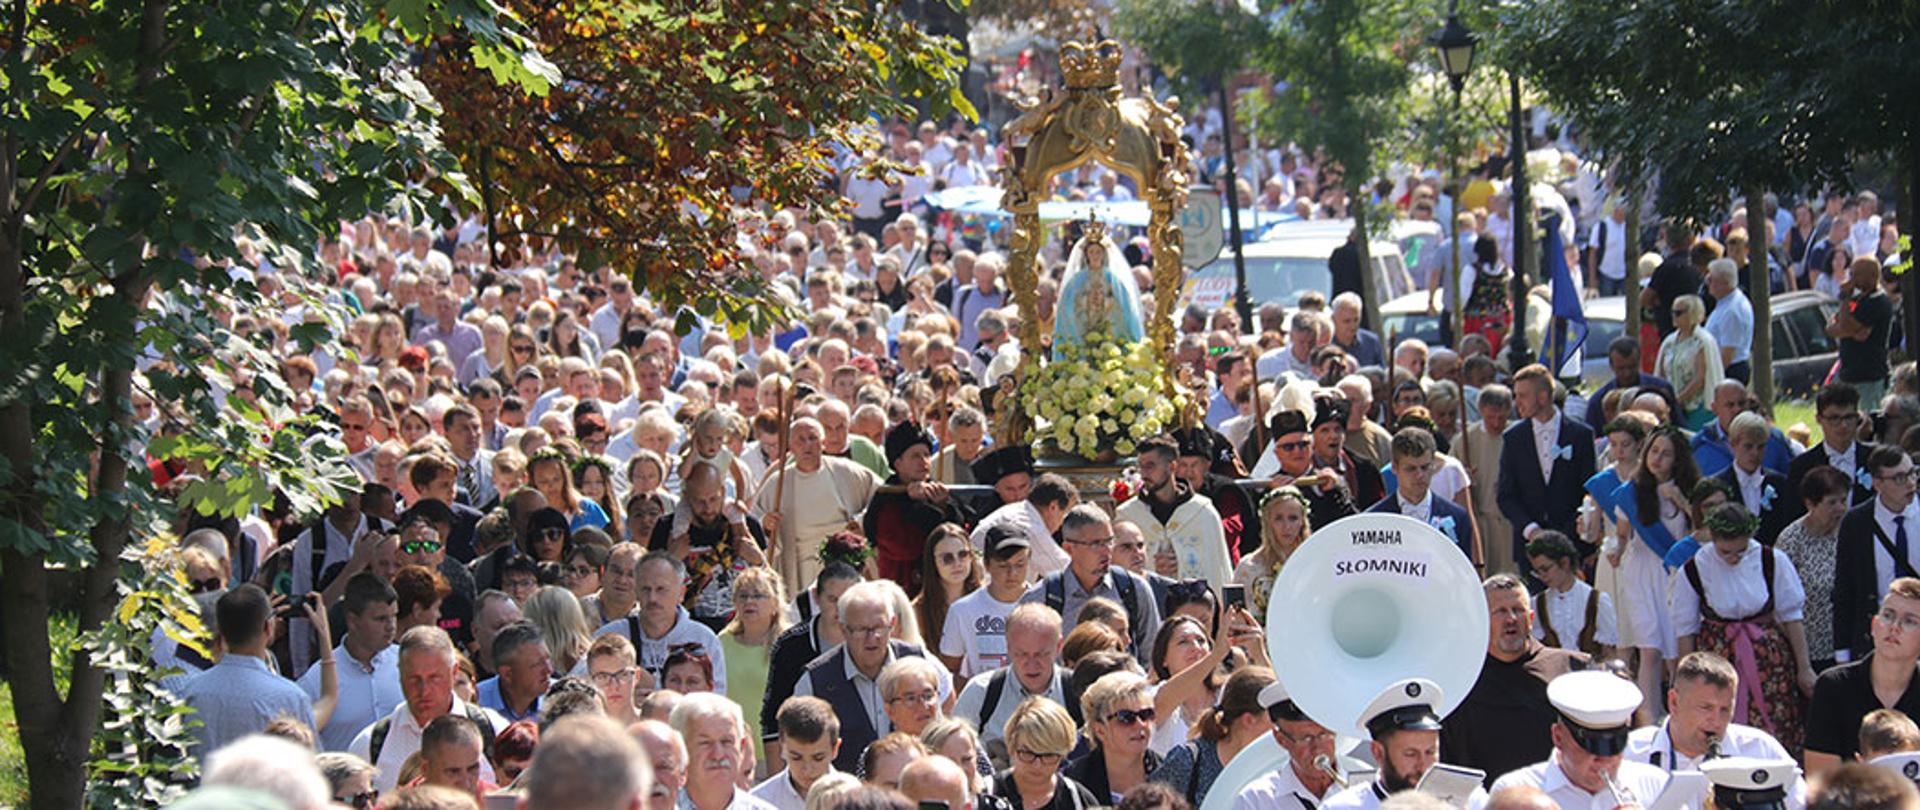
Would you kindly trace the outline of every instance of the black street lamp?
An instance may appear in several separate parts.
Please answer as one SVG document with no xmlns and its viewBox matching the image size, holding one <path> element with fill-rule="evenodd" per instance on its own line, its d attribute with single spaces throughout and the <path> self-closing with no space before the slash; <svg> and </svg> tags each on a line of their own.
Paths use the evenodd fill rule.
<svg viewBox="0 0 1920 810">
<path fill-rule="evenodd" d="M 1443 71 L 1457 95 L 1462 91 L 1466 77 L 1470 73 L 1479 37 L 1458 20 L 1457 14 L 1451 9 L 1443 29 L 1432 38 Z"/>
</svg>

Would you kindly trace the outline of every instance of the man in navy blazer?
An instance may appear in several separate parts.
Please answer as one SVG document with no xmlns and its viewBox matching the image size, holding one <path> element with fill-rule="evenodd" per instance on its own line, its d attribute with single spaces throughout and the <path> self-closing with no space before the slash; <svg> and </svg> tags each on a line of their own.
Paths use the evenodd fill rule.
<svg viewBox="0 0 1920 810">
<path fill-rule="evenodd" d="M 1765 418 L 1755 412 L 1743 412 L 1732 420 L 1728 433 L 1734 460 L 1727 468 L 1712 476 L 1731 485 L 1750 512 L 1761 520 L 1755 538 L 1770 548 L 1785 527 L 1804 513 L 1804 505 L 1792 495 L 1786 476 L 1763 466 L 1770 428 Z"/>
<path fill-rule="evenodd" d="M 1422 427 L 1405 427 L 1396 432 L 1391 439 L 1392 456 L 1397 488 L 1367 510 L 1368 512 L 1398 514 L 1414 518 L 1438 529 L 1457 545 L 1470 561 L 1482 564 L 1477 533 L 1468 511 L 1446 498 L 1433 494 L 1430 489 L 1432 477 L 1440 468 L 1434 436 Z"/>
<path fill-rule="evenodd" d="M 1594 436 L 1590 428 L 1566 416 L 1554 405 L 1552 377 L 1544 365 L 1532 364 L 1516 372 L 1513 385 L 1516 410 L 1522 419 L 1504 431 L 1497 485 L 1497 504 L 1513 527 L 1508 552 L 1524 571 L 1529 567 L 1524 554 L 1525 543 L 1540 529 L 1552 529 L 1577 538 L 1576 517 L 1585 496 L 1584 484 L 1596 471 Z"/>
<path fill-rule="evenodd" d="M 1860 397 L 1857 389 L 1844 381 L 1833 381 L 1820 388 L 1815 397 L 1816 417 L 1822 428 L 1823 440 L 1793 459 L 1789 467 L 1787 477 L 1791 490 L 1789 496 L 1794 503 L 1804 503 L 1798 492 L 1799 483 L 1817 466 L 1832 466 L 1854 483 L 1848 505 L 1855 507 L 1868 502 L 1875 494 L 1867 462 L 1876 445 L 1867 440 L 1871 435 L 1870 430 L 1862 432 L 1867 426 L 1866 416 L 1860 412 Z"/>
</svg>

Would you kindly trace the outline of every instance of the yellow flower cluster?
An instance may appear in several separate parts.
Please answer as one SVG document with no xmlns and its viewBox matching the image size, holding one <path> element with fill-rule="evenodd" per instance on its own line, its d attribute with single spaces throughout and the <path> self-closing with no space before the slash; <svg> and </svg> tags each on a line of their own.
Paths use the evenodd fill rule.
<svg viewBox="0 0 1920 810">
<path fill-rule="evenodd" d="M 1061 451 L 1091 457 L 1109 448 L 1123 455 L 1133 455 L 1138 442 L 1160 434 L 1174 423 L 1180 403 L 1160 394 L 1162 364 L 1147 342 L 1120 342 L 1100 333 L 1091 333 L 1081 341 L 1061 344 L 1059 357 L 1027 375 L 1020 398 L 1034 422 L 1029 441 L 1052 439 Z"/>
</svg>

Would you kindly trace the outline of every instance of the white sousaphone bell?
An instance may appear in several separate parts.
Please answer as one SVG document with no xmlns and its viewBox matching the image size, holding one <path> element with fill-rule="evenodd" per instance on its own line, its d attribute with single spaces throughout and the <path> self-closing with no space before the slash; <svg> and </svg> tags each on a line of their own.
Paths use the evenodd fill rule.
<svg viewBox="0 0 1920 810">
<path fill-rule="evenodd" d="M 1290 557 L 1276 580 L 1269 602 L 1266 631 L 1274 672 L 1296 705 L 1308 716 L 1348 740 L 1368 739 L 1358 715 L 1385 687 L 1408 677 L 1425 677 L 1440 685 L 1445 704 L 1435 707 L 1443 718 L 1463 701 L 1477 681 L 1486 653 L 1490 622 L 1480 581 L 1471 562 L 1445 534 L 1422 522 L 1397 514 L 1361 513 L 1317 529 Z M 1285 750 L 1269 734 L 1234 757 L 1213 784 L 1200 810 L 1230 810 L 1237 793 L 1257 779 L 1288 764 Z"/>
</svg>

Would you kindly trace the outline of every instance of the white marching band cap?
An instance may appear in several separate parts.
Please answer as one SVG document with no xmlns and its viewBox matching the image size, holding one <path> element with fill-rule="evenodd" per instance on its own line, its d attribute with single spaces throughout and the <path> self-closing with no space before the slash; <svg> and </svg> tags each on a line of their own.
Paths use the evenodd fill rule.
<svg viewBox="0 0 1920 810">
<path fill-rule="evenodd" d="M 1898 752 L 1877 757 L 1870 761 L 1870 765 L 1895 771 L 1911 781 L 1920 783 L 1920 752 Z"/>
<path fill-rule="evenodd" d="M 1579 671 L 1563 674 L 1549 683 L 1547 693 L 1549 701 L 1557 711 L 1576 724 L 1593 730 L 1607 730 L 1630 726 L 1635 712 L 1642 702 L 1641 691 L 1632 683 L 1611 673 L 1600 671 Z"/>
<path fill-rule="evenodd" d="M 1624 751 L 1633 723 L 1633 714 L 1643 701 L 1641 691 L 1631 682 L 1605 671 L 1592 670 L 1566 673 L 1549 682 L 1547 693 L 1549 701 L 1560 715 L 1562 724 L 1582 749 L 1597 756 L 1614 756 Z"/>
<path fill-rule="evenodd" d="M 1262 689 L 1258 696 L 1260 704 L 1264 707 L 1271 708 L 1290 699 L 1289 693 L 1283 683 L 1277 680 Z"/>
<path fill-rule="evenodd" d="M 1441 729 L 1438 707 L 1444 703 L 1442 691 L 1436 682 L 1422 678 L 1403 679 L 1389 685 L 1370 702 L 1360 715 L 1360 722 L 1375 739 L 1390 731 L 1437 731 Z"/>
<path fill-rule="evenodd" d="M 1700 770 L 1714 786 L 1713 796 L 1714 806 L 1721 808 L 1783 806 L 1788 790 L 1795 780 L 1797 769 L 1795 762 L 1789 759 L 1775 760 L 1736 756 L 1710 760 L 1700 765 Z"/>
</svg>

